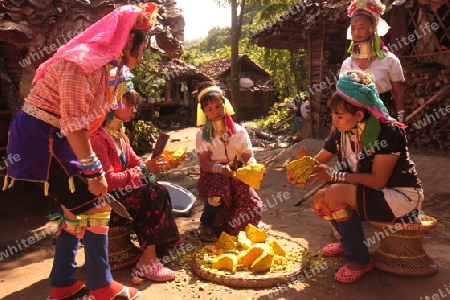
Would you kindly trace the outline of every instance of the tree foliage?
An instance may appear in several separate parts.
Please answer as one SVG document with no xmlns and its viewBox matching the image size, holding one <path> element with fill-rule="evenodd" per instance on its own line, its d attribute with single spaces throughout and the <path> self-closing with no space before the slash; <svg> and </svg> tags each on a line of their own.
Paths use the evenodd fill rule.
<svg viewBox="0 0 450 300">
<path fill-rule="evenodd" d="M 135 76 L 133 81 L 135 88 L 141 95 L 146 96 L 151 96 L 157 99 L 159 97 L 159 93 L 160 87 L 165 85 L 166 81 L 164 74 L 159 72 L 158 64 L 158 60 L 161 60 L 162 56 L 162 53 L 154 51 L 151 49 L 147 49 L 144 53 L 144 57 L 142 62 L 132 71 Z"/>
<path fill-rule="evenodd" d="M 304 88 L 304 84 L 307 79 L 307 73 L 303 65 L 306 55 L 305 49 L 291 52 L 287 50 L 271 49 L 256 46 L 249 41 L 249 37 L 254 35 L 267 27 L 272 25 L 285 13 L 289 12 L 298 1 L 288 0 L 241 0 L 236 3 L 240 5 L 246 2 L 242 19 L 240 37 L 238 47 L 238 53 L 247 55 L 271 74 L 276 83 L 276 87 L 279 100 L 294 95 Z M 226 36 L 231 37 L 230 28 L 213 28 L 205 39 L 199 45 L 195 45 L 185 50 L 183 59 L 189 63 L 198 66 L 209 60 L 214 59 L 228 57 L 232 56 L 231 40 L 224 37 Z M 215 1 L 220 4 L 228 3 L 231 4 L 231 0 Z"/>
</svg>

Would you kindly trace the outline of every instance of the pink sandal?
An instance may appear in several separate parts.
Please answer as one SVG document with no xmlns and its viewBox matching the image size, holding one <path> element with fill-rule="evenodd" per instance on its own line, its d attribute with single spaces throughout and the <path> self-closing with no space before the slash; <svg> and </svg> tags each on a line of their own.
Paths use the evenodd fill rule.
<svg viewBox="0 0 450 300">
<path fill-rule="evenodd" d="M 160 263 L 156 263 L 151 266 L 152 267 L 146 266 L 144 266 L 140 268 L 135 267 L 132 271 L 132 276 L 135 277 L 143 277 L 156 282 L 163 282 L 170 281 L 175 279 L 176 273 L 172 270 L 164 266 L 164 265 Z"/>
<path fill-rule="evenodd" d="M 372 261 L 370 261 L 370 262 L 367 266 L 367 267 L 361 270 L 352 270 L 350 269 L 345 265 L 338 270 L 335 274 L 335 278 L 337 282 L 344 283 L 352 283 L 360 279 L 367 273 L 373 269 L 374 265 Z"/>
<path fill-rule="evenodd" d="M 328 245 L 321 249 L 321 254 L 327 257 L 333 257 L 338 256 L 344 254 L 345 249 L 344 248 L 341 244 L 342 243 L 335 243 Z"/>
</svg>

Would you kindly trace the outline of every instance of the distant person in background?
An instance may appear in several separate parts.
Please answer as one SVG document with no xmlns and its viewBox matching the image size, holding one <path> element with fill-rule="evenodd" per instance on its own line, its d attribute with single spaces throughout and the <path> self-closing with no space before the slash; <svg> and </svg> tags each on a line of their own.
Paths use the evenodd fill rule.
<svg viewBox="0 0 450 300">
<path fill-rule="evenodd" d="M 381 99 L 388 110 L 390 115 L 395 118 L 400 122 L 405 123 L 405 101 L 403 93 L 403 83 L 405 80 L 401 64 L 397 56 L 391 52 L 384 44 L 380 37 L 386 34 L 389 28 L 388 24 L 380 17 L 385 12 L 385 6 L 378 0 L 358 0 L 352 1 L 348 9 L 348 15 L 350 18 L 350 26 L 347 38 L 352 40 L 351 44 L 348 51 L 351 55 L 344 61 L 339 72 L 342 73 L 351 70 L 360 70 L 372 74 L 375 79 L 375 85 Z"/>
<path fill-rule="evenodd" d="M 294 141 L 298 141 L 299 139 L 298 135 L 299 133 L 306 121 L 309 117 L 310 109 L 310 105 L 309 101 L 307 97 L 301 99 L 298 95 L 294 97 L 293 102 L 295 106 L 295 116 L 293 125 L 293 129 L 292 131 L 293 135 L 291 139 Z"/>
</svg>

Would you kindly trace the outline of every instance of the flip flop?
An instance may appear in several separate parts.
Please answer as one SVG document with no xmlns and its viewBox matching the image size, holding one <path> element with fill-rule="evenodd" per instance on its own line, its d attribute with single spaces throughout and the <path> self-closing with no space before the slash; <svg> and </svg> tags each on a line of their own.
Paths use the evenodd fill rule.
<svg viewBox="0 0 450 300">
<path fill-rule="evenodd" d="M 364 269 L 360 270 L 352 270 L 350 269 L 345 265 L 338 270 L 335 274 L 335 278 L 337 282 L 344 283 L 352 283 L 360 279 L 367 273 L 373 269 L 374 265 L 372 259 L 367 266 Z"/>
<path fill-rule="evenodd" d="M 341 243 L 333 243 L 322 248 L 320 252 L 323 256 L 329 257 L 333 257 L 338 256 L 344 254 L 345 250 Z"/>
<path fill-rule="evenodd" d="M 214 232 L 213 228 L 204 226 L 200 226 L 199 231 L 199 237 L 201 241 L 206 242 L 217 242 L 218 240 L 218 238 Z"/>
</svg>

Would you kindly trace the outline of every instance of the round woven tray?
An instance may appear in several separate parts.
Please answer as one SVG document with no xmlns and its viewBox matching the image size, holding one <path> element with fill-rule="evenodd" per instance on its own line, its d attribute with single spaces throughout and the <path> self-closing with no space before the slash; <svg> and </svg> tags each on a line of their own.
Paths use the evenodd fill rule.
<svg viewBox="0 0 450 300">
<path fill-rule="evenodd" d="M 235 287 L 241 287 L 264 288 L 276 286 L 277 284 L 286 283 L 299 276 L 309 265 L 310 259 L 305 250 L 307 250 L 296 242 L 287 238 L 270 234 L 268 238 L 275 238 L 285 251 L 287 253 L 286 257 L 291 263 L 291 267 L 283 271 L 273 271 L 273 270 L 262 273 L 254 273 L 250 271 L 238 271 L 234 274 L 222 271 L 219 271 L 206 268 L 202 265 L 203 256 L 206 248 L 210 246 L 210 244 L 205 246 L 198 251 L 193 260 L 192 268 L 194 272 L 200 277 L 207 280 L 225 285 Z M 298 254 L 302 252 L 302 257 L 301 261 L 298 261 Z"/>
</svg>

